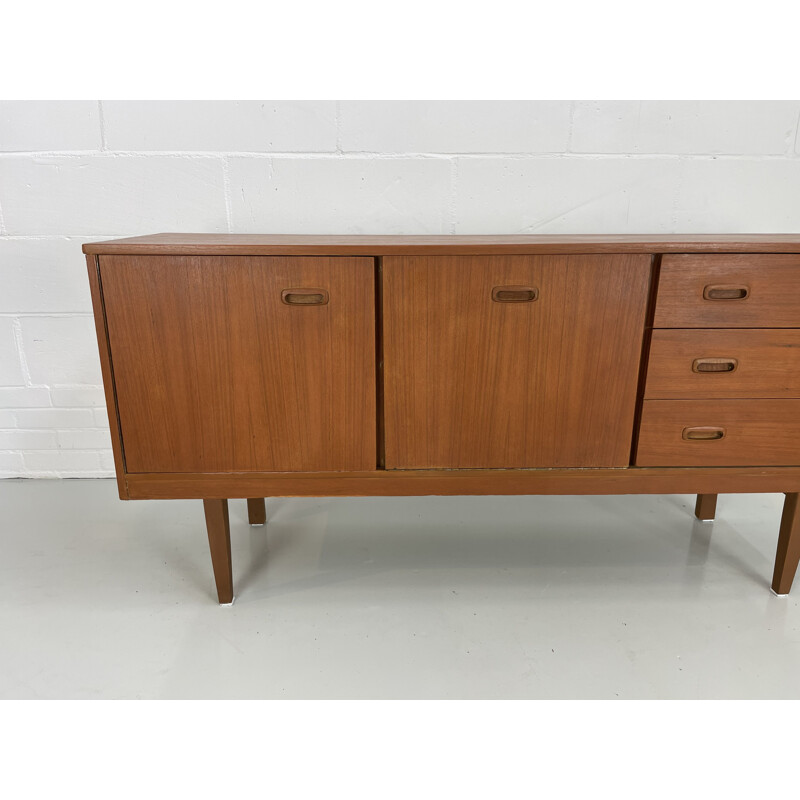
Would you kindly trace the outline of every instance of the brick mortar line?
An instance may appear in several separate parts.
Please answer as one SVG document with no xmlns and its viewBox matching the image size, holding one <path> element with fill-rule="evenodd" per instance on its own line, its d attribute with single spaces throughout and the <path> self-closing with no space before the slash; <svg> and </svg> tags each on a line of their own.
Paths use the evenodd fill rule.
<svg viewBox="0 0 800 800">
<path fill-rule="evenodd" d="M 188 160 L 220 159 L 231 153 L 227 151 L 183 151 L 179 150 L 157 151 L 120 151 L 91 149 L 93 150 L 86 150 L 8 151 L 0 152 L 0 160 L 7 159 L 38 158 L 59 158 L 75 160 L 83 158 L 93 158 L 105 160 L 143 158 L 154 156 L 168 158 L 184 158 Z M 328 154 L 333 156 L 333 151 Z"/>
<path fill-rule="evenodd" d="M 25 388 L 42 388 L 32 381 L 29 367 L 24 350 L 24 343 L 19 313 L 12 316 L 13 322 L 13 329 L 15 342 L 17 349 L 22 371 Z"/>
<path fill-rule="evenodd" d="M 95 383 L 48 383 L 46 384 L 40 384 L 36 386 L 0 386 L 0 393 L 5 390 L 36 389 L 46 389 L 51 392 L 70 391 L 102 391 L 103 387 Z M 69 406 L 69 408 L 105 408 L 105 406 Z"/>
<path fill-rule="evenodd" d="M 450 185 L 449 220 L 450 233 L 455 235 L 457 228 L 457 210 L 458 196 L 459 172 L 459 164 L 458 159 L 452 159 L 450 167 Z"/>
<path fill-rule="evenodd" d="M 103 101 L 99 100 L 97 101 L 98 107 L 98 117 L 100 133 L 101 147 L 101 151 L 108 151 L 107 142 L 105 120 L 104 114 Z"/>
<path fill-rule="evenodd" d="M 91 243 L 99 241 L 105 236 L 116 236 L 120 234 L 114 233 L 91 234 L 83 233 L 48 233 L 38 234 L 8 233 L 4 235 L 0 235 L 0 241 L 61 241 L 78 245 L 85 243 Z"/>
<path fill-rule="evenodd" d="M 23 234 L 9 234 L 0 234 L 0 241 L 11 240 L 46 240 L 53 241 L 60 240 L 69 241 L 77 239 L 90 241 L 97 240 L 104 236 L 116 234 L 94 234 L 90 235 L 84 234 L 31 234 L 27 235 Z"/>
<path fill-rule="evenodd" d="M 644 152 L 637 153 L 621 152 L 527 151 L 504 152 L 490 151 L 439 152 L 435 151 L 279 151 L 271 152 L 241 151 L 154 151 L 25 151 L 0 153 L 0 159 L 45 158 L 76 159 L 90 157 L 104 160 L 142 158 L 183 158 L 189 160 L 222 160 L 228 158 L 268 159 L 273 158 L 304 160 L 356 160 L 360 159 L 381 160 L 421 159 L 442 160 L 455 158 L 496 159 L 559 159 L 570 160 L 593 159 L 634 159 L 739 160 L 776 160 L 796 158 L 798 154 L 788 152 L 774 153 Z"/>
<path fill-rule="evenodd" d="M 92 414 L 93 408 L 65 406 L 33 407 L 24 407 L 14 406 L 2 409 L 13 414 L 16 424 L 12 427 L 5 426 L 3 430 L 73 430 L 81 430 L 90 428 L 103 429 L 103 426 L 98 424 Z M 72 426 L 67 422 L 51 424 L 44 429 L 34 425 L 19 424 L 19 416 L 35 412 L 35 418 L 46 419 L 40 412 L 47 412 L 51 416 L 67 413 L 73 415 Z M 79 412 L 88 413 L 90 420 L 84 427 L 75 421 L 74 414 Z"/>
<path fill-rule="evenodd" d="M 231 234 L 233 226 L 233 216 L 230 171 L 230 164 L 227 156 L 222 159 L 223 179 L 223 191 L 225 206 L 227 232 Z"/>
<path fill-rule="evenodd" d="M 575 100 L 570 103 L 566 150 L 571 153 L 572 149 L 574 126 L 577 104 Z"/>
<path fill-rule="evenodd" d="M 111 447 L 107 448 L 89 448 L 85 447 L 81 448 L 58 448 L 57 450 L 53 448 L 45 448 L 39 447 L 37 448 L 26 448 L 24 452 L 48 454 L 54 452 L 72 453 L 81 452 L 98 454 L 106 452 L 111 450 Z"/>
<path fill-rule="evenodd" d="M 800 158 L 800 111 L 799 109 L 796 122 L 795 129 L 795 134 L 793 143 L 792 150 L 789 155 L 796 158 Z"/>
<path fill-rule="evenodd" d="M 55 471 L 34 469 L 23 466 L 23 472 L 14 471 L 10 471 L 4 474 L 0 474 L 0 480 L 38 479 L 42 480 L 79 478 L 84 480 L 89 479 L 96 479 L 100 480 L 113 478 L 115 473 L 102 469 L 87 471 Z"/>
<path fill-rule="evenodd" d="M 0 312 L 0 317 L 50 317 L 54 318 L 73 317 L 92 317 L 94 312 L 88 311 L 43 311 L 39 312 L 35 311 L 18 311 L 14 312 Z"/>
<path fill-rule="evenodd" d="M 335 130 L 335 152 L 340 155 L 343 151 L 341 145 L 341 136 L 342 132 L 341 119 L 341 101 L 337 100 L 335 103 L 335 112 L 334 116 Z"/>
<path fill-rule="evenodd" d="M 84 383 L 54 383 L 48 385 L 51 390 L 68 390 L 79 389 L 84 390 L 88 389 L 97 390 L 103 390 L 103 385 L 99 383 L 98 384 Z"/>
<path fill-rule="evenodd" d="M 59 427 L 40 428 L 22 427 L 0 427 L 0 432 L 7 433 L 32 433 L 43 432 L 56 434 L 61 433 L 92 432 L 90 433 L 108 432 L 110 428 L 98 427 L 80 427 L 58 426 Z M 69 409 L 51 408 L 37 409 L 6 409 L 11 411 L 34 410 L 56 411 L 71 410 Z M 91 449 L 106 449 L 104 448 L 88 448 Z"/>
<path fill-rule="evenodd" d="M 93 411 L 106 407 L 92 406 L 67 406 L 63 405 L 33 406 L 10 405 L 0 410 L 8 411 L 13 413 L 42 412 L 58 413 L 67 412 L 69 413 L 88 412 L 93 421 L 85 425 L 74 425 L 64 424 L 51 426 L 52 430 L 59 430 L 92 428 L 103 429 L 104 425 L 97 423 L 93 415 Z M 19 425 L 15 425 L 14 428 L 19 428 Z M 0 425 L 0 430 L 4 427 Z M 31 426 L 33 429 L 37 426 Z"/>
</svg>

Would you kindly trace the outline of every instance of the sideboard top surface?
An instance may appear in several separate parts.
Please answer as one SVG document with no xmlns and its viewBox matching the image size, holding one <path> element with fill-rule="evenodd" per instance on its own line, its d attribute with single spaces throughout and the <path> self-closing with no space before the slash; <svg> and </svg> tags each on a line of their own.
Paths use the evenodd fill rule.
<svg viewBox="0 0 800 800">
<path fill-rule="evenodd" d="M 102 255 L 120 254 L 141 255 L 354 255 L 376 256 L 406 254 L 434 255 L 493 254 L 696 253 L 754 252 L 767 253 L 800 253 L 800 234 L 668 235 L 416 235 L 333 235 L 161 233 L 83 244 L 83 253 Z"/>
</svg>

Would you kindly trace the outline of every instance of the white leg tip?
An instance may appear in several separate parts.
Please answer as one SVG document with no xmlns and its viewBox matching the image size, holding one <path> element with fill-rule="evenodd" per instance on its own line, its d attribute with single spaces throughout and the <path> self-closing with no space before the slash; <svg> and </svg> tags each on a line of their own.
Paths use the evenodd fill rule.
<svg viewBox="0 0 800 800">
<path fill-rule="evenodd" d="M 251 527 L 262 527 L 266 524 L 264 523 L 249 523 Z"/>
<path fill-rule="evenodd" d="M 770 588 L 770 592 L 775 596 L 781 598 L 785 598 L 789 596 L 789 594 L 788 593 L 784 594 L 780 594 L 774 591 L 774 589 Z"/>
<path fill-rule="evenodd" d="M 230 603 L 219 603 L 220 608 L 221 607 L 230 607 L 234 605 L 235 600 L 235 596 L 234 596 Z"/>
</svg>

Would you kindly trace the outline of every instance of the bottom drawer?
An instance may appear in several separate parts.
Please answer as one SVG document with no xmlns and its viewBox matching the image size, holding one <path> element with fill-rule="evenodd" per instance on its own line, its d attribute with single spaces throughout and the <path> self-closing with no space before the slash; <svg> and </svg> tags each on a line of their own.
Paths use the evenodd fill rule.
<svg viewBox="0 0 800 800">
<path fill-rule="evenodd" d="M 636 460 L 636 466 L 779 466 L 800 464 L 800 400 L 735 400 L 645 400 L 643 405 Z"/>
</svg>

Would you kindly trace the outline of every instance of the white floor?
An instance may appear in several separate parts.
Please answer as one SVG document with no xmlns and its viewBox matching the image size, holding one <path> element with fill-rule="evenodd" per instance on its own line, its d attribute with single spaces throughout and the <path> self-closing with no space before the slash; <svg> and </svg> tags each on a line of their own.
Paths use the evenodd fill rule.
<svg viewBox="0 0 800 800">
<path fill-rule="evenodd" d="M 0 698 L 800 698 L 800 584 L 790 598 L 778 599 L 768 591 L 783 495 L 721 495 L 716 524 L 695 522 L 691 496 L 268 499 L 266 527 L 248 527 L 244 500 L 230 501 L 236 604 L 220 608 L 216 602 L 200 501 L 118 501 L 113 481 L 0 481 Z"/>
</svg>

